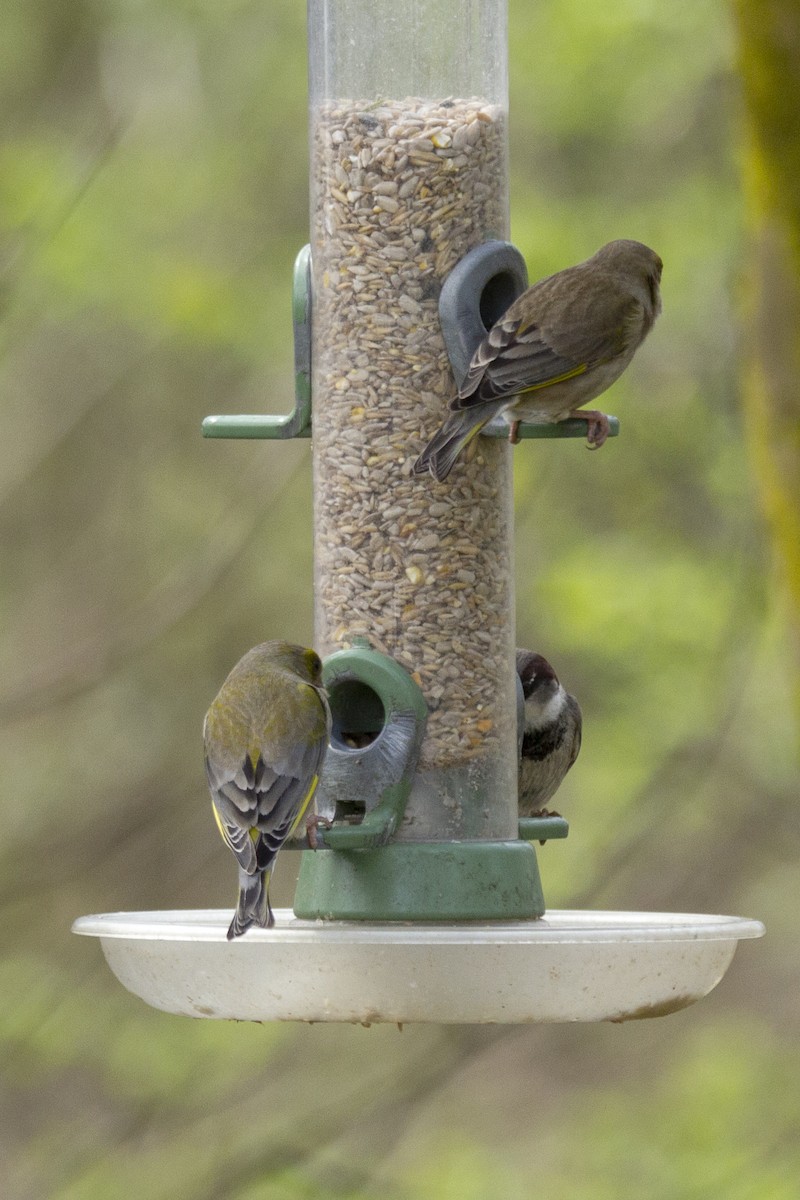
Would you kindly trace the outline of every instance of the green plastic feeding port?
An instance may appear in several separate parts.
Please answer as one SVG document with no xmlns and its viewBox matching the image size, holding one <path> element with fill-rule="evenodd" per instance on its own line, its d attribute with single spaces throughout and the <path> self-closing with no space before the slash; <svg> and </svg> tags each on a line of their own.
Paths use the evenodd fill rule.
<svg viewBox="0 0 800 1200">
<path fill-rule="evenodd" d="M 321 824 L 317 832 L 318 850 L 304 854 L 293 908 L 297 917 L 376 921 L 411 921 L 520 919 L 542 915 L 544 903 L 535 852 L 526 841 L 444 840 L 390 841 L 402 823 L 406 802 L 414 784 L 419 752 L 426 725 L 427 707 L 418 685 L 397 662 L 363 644 L 334 654 L 324 662 L 323 674 L 332 714 L 332 735 L 316 800 Z M 549 836 L 544 825 L 532 831 L 535 837 Z"/>
<path fill-rule="evenodd" d="M 369 849 L 386 844 L 400 826 L 414 777 L 427 718 L 427 707 L 421 691 L 409 674 L 395 660 L 372 649 L 364 641 L 325 659 L 322 676 L 328 695 L 332 719 L 331 739 L 315 803 L 319 817 L 331 827 L 319 829 L 318 841 L 332 850 Z"/>
</svg>

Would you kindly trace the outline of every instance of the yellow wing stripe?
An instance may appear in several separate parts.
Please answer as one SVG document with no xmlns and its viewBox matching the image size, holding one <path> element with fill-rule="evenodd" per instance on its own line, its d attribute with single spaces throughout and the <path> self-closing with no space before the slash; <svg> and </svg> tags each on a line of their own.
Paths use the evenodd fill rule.
<svg viewBox="0 0 800 1200">
<path fill-rule="evenodd" d="M 294 833 L 304 815 L 316 789 L 319 780 L 319 776 L 315 774 L 312 778 L 310 787 L 300 807 L 296 818 L 292 825 L 288 836 L 291 837 Z"/>
<path fill-rule="evenodd" d="M 574 369 L 526 388 L 516 394 L 523 395 L 548 387 L 552 385 L 569 379 L 579 375 L 585 373 L 588 368 L 588 364 L 582 364 Z"/>
<path fill-rule="evenodd" d="M 228 836 L 216 806 L 212 800 L 212 809 L 215 821 L 223 840 L 230 850 L 235 853 L 234 848 Z"/>
</svg>

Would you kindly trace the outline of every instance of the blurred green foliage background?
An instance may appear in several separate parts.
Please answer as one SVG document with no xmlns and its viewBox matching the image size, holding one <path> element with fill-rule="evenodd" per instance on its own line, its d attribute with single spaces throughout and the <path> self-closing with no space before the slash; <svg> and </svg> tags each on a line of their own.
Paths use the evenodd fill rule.
<svg viewBox="0 0 800 1200">
<path fill-rule="evenodd" d="M 641 238 L 664 257 L 664 316 L 607 404 L 623 421 L 623 437 L 592 456 L 577 441 L 526 443 L 516 450 L 518 642 L 544 651 L 585 709 L 584 752 L 557 800 L 572 836 L 539 852 L 546 895 L 551 906 L 733 912 L 765 920 L 768 939 L 742 946 L 723 985 L 700 1005 L 665 1019 L 617 1027 L 439 1028 L 264 1027 L 178 1019 L 147 1009 L 113 980 L 94 941 L 72 938 L 68 925 L 81 912 L 233 905 L 233 867 L 212 823 L 202 764 L 200 722 L 223 676 L 242 652 L 263 637 L 312 638 L 309 445 L 203 442 L 199 423 L 208 412 L 285 411 L 292 401 L 290 286 L 292 258 L 308 237 L 304 4 L 284 0 L 2 0 L 0 192 L 0 522 L 2 530 L 0 741 L 3 750 L 0 1002 L 0 1190 L 6 1200 L 290 1200 L 311 1197 L 596 1200 L 791 1200 L 800 1177 L 800 1008 L 797 953 L 798 771 L 785 608 L 742 427 L 741 346 L 748 289 L 741 97 L 732 14 L 723 0 L 510 0 L 512 231 L 535 279 L 583 257 L 614 236 Z M 290 904 L 296 860 L 279 862 L 274 899 Z"/>
</svg>

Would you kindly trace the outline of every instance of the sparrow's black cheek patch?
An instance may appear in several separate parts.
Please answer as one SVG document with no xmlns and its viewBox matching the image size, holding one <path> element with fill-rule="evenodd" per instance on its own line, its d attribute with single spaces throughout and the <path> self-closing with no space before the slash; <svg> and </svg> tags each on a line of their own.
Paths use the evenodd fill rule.
<svg viewBox="0 0 800 1200">
<path fill-rule="evenodd" d="M 523 735 L 521 754 L 523 758 L 535 761 L 541 761 L 556 751 L 563 743 L 566 732 L 566 720 L 562 715 L 552 726 Z"/>
</svg>

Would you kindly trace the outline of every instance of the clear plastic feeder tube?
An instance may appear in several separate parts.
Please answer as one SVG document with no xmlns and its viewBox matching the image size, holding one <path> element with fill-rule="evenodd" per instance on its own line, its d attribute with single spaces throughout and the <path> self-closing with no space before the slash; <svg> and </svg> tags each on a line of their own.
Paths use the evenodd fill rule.
<svg viewBox="0 0 800 1200">
<path fill-rule="evenodd" d="M 477 438 L 444 484 L 412 474 L 413 461 L 444 419 L 455 388 L 440 329 L 437 305 L 442 282 L 465 253 L 487 239 L 508 237 L 506 0 L 309 0 L 311 203 L 313 286 L 313 418 L 316 644 L 323 655 L 351 646 L 359 636 L 400 662 L 421 685 L 430 711 L 419 772 L 398 840 L 512 838 L 516 831 L 516 743 L 511 452 L 502 440 Z"/>
</svg>

